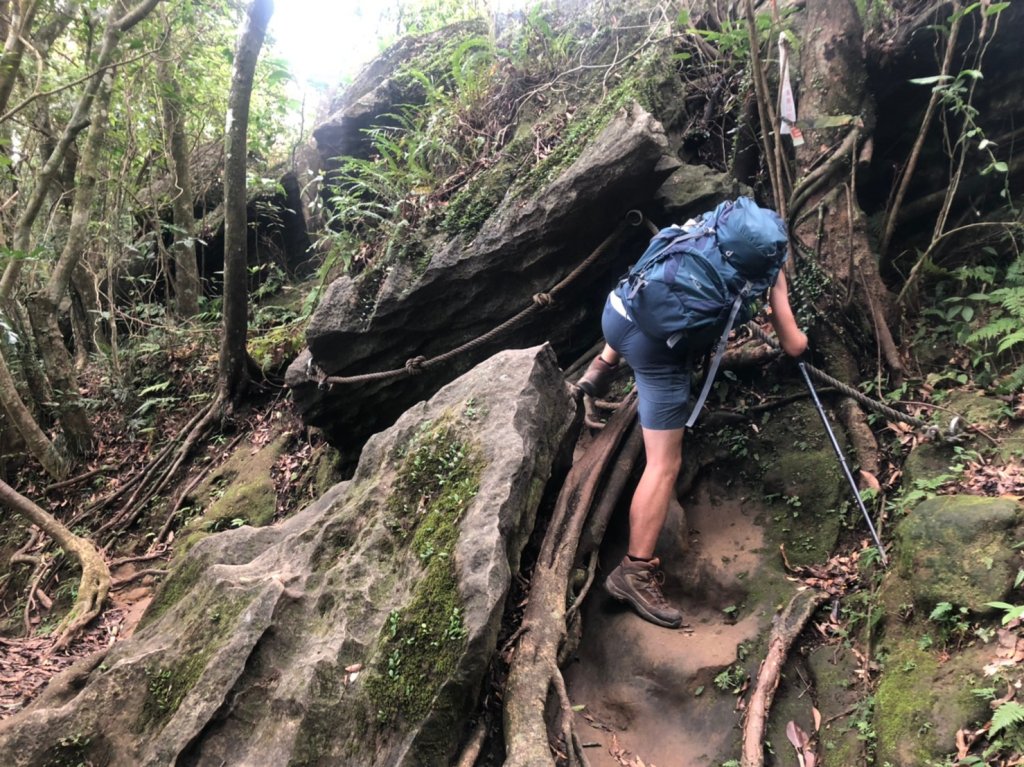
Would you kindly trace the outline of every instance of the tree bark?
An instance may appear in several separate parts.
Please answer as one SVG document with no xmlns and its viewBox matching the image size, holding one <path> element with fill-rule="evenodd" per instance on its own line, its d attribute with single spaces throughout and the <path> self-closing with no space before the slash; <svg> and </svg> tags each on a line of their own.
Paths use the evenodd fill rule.
<svg viewBox="0 0 1024 767">
<path fill-rule="evenodd" d="M 62 479 L 66 473 L 65 463 L 53 444 L 39 426 L 17 391 L 16 385 L 6 362 L 3 345 L 0 343 L 0 402 L 9 419 L 24 439 L 28 450 L 49 475 L 57 479 Z"/>
<path fill-rule="evenodd" d="M 158 55 L 158 75 L 162 84 L 161 95 L 166 148 L 170 157 L 174 189 L 172 201 L 174 240 L 171 250 L 174 264 L 174 291 L 176 311 L 180 317 L 194 317 L 198 312 L 198 298 L 200 291 L 200 282 L 195 247 L 195 223 L 189 157 L 185 133 L 180 86 L 171 69 L 169 56 Z"/>
<path fill-rule="evenodd" d="M 801 96 L 801 122 L 810 125 L 818 118 L 849 115 L 864 124 L 855 126 L 844 138 L 833 129 L 807 128 L 805 145 L 796 150 L 800 181 L 790 200 L 789 221 L 795 236 L 804 242 L 814 242 L 818 236 L 814 219 L 796 226 L 801 211 L 822 205 L 826 208 L 821 244 L 822 266 L 848 294 L 860 296 L 877 344 L 889 370 L 899 378 L 905 368 L 889 326 L 894 316 L 894 299 L 880 277 L 877 257 L 869 240 L 865 216 L 858 203 L 853 175 L 857 148 L 870 137 L 874 126 L 874 102 L 864 88 L 867 80 L 863 55 L 863 28 L 852 0 L 807 0 L 803 27 L 814 32 L 806 35 L 801 52 L 801 81 L 805 84 Z"/>
<path fill-rule="evenodd" d="M 23 0 L 14 4 L 15 11 L 11 19 L 3 52 L 0 58 L 0 114 L 4 113 L 19 72 L 24 51 L 26 37 L 39 5 L 39 0 Z"/>
<path fill-rule="evenodd" d="M 67 292 L 73 274 L 86 248 L 99 170 L 100 158 L 103 149 L 114 76 L 114 70 L 108 70 L 101 77 L 94 99 L 92 114 L 86 141 L 78 166 L 78 179 L 66 242 L 44 290 L 29 299 L 33 329 L 39 344 L 48 378 L 59 393 L 58 414 L 71 454 L 78 456 L 86 454 L 92 441 L 92 428 L 79 396 L 73 361 L 67 351 L 57 320 L 59 304 Z"/>
<path fill-rule="evenodd" d="M 77 536 L 50 514 L 0 480 L 0 504 L 23 517 L 28 522 L 35 525 L 75 559 L 81 567 L 82 575 L 76 600 L 71 610 L 61 622 L 55 632 L 57 636 L 55 650 L 64 647 L 77 631 L 98 615 L 109 590 L 111 578 L 108 566 L 96 548 L 87 540 Z"/>
<path fill-rule="evenodd" d="M 248 385 L 246 340 L 248 306 L 246 184 L 247 139 L 250 101 L 255 69 L 273 7 L 273 0 L 251 0 L 237 45 L 226 119 L 226 153 L 224 177 L 225 211 L 223 316 L 224 331 L 219 359 L 220 397 L 227 403 L 237 403 Z"/>
<path fill-rule="evenodd" d="M 95 96 L 108 67 L 113 61 L 115 51 L 121 36 L 144 18 L 162 0 L 143 0 L 129 12 L 120 15 L 123 3 L 119 0 L 114 0 L 107 12 L 107 23 L 95 69 L 97 73 L 88 80 L 71 116 L 51 154 L 37 176 L 31 195 L 15 226 L 12 246 L 14 251 L 22 256 L 27 255 L 30 249 L 32 228 L 47 196 L 51 185 L 60 169 L 66 152 L 81 131 L 88 127 L 88 118 Z M 0 279 L 0 299 L 9 297 L 16 286 L 23 259 L 17 258 L 11 260 Z"/>
</svg>

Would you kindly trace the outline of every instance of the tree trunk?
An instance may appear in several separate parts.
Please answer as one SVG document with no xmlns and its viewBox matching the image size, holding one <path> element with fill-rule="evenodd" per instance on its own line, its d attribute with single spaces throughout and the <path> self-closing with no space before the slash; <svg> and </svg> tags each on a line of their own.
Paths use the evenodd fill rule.
<svg viewBox="0 0 1024 767">
<path fill-rule="evenodd" d="M 158 75 L 162 84 L 161 92 L 164 128 L 166 146 L 171 160 L 174 187 L 172 203 L 174 231 L 172 254 L 174 265 L 174 291 L 176 311 L 180 317 L 194 317 L 198 312 L 198 297 L 201 290 L 195 248 L 195 220 L 193 210 L 193 195 L 180 87 L 171 70 L 168 50 L 165 55 L 158 56 Z"/>
<path fill-rule="evenodd" d="M 15 382 L 7 365 L 2 344 L 0 344 L 0 403 L 11 421 L 22 436 L 30 453 L 37 459 L 47 473 L 56 479 L 63 479 L 66 470 L 64 462 L 55 447 L 40 428 L 18 393 Z"/>
<path fill-rule="evenodd" d="M 79 133 L 88 126 L 88 117 L 96 94 L 107 67 L 112 63 L 118 42 L 123 34 L 144 18 L 161 0 L 142 0 L 135 8 L 123 15 L 119 15 L 123 4 L 120 0 L 114 0 L 107 12 L 107 23 L 100 52 L 96 62 L 97 74 L 89 79 L 56 145 L 35 180 L 31 195 L 14 228 L 13 249 L 18 254 L 25 255 L 30 251 L 32 229 L 53 182 L 62 165 L 66 152 Z M 15 257 L 8 265 L 0 281 L 0 299 L 10 296 L 16 286 L 23 259 Z"/>
<path fill-rule="evenodd" d="M 863 29 L 853 0 L 807 0 L 803 29 L 814 31 L 805 35 L 801 53 L 801 122 L 809 125 L 821 117 L 852 116 L 851 124 L 839 129 L 845 136 L 834 128 L 807 128 L 805 145 L 796 150 L 799 183 L 793 193 L 788 210 L 790 224 L 796 237 L 806 243 L 817 241 L 816 219 L 797 225 L 801 212 L 822 206 L 827 210 L 819 244 L 823 267 L 849 296 L 859 296 L 869 315 L 867 320 L 886 365 L 895 376 L 902 376 L 904 366 L 889 326 L 894 316 L 893 297 L 880 277 L 877 257 L 869 240 L 865 215 L 859 206 L 853 176 L 858 161 L 857 152 L 870 137 L 874 126 L 874 102 L 864 86 L 867 80 L 863 55 Z"/>
<path fill-rule="evenodd" d="M 219 369 L 221 398 L 230 404 L 238 401 L 248 385 L 246 338 L 247 334 L 247 260 L 246 169 L 249 108 L 255 68 L 273 8 L 272 0 L 251 0 L 237 45 L 226 119 L 226 155 L 224 176 L 225 214 L 223 315 L 224 334 L 221 347 Z"/>
<path fill-rule="evenodd" d="M 0 479 L 0 504 L 17 513 L 30 523 L 35 525 L 56 542 L 64 552 L 69 553 L 81 565 L 82 575 L 76 600 L 72 608 L 59 625 L 55 632 L 57 649 L 64 647 L 73 636 L 99 613 L 110 587 L 111 579 L 108 566 L 94 545 L 87 540 L 77 536 L 50 514 L 17 492 Z"/>
<path fill-rule="evenodd" d="M 75 368 L 82 371 L 88 363 L 89 352 L 95 348 L 96 319 L 99 315 L 99 308 L 96 285 L 92 274 L 80 261 L 72 274 L 70 290 L 72 324 L 75 342 Z"/>
<path fill-rule="evenodd" d="M 79 170 L 73 207 L 65 245 L 43 292 L 29 298 L 32 326 L 40 347 L 46 372 L 58 395 L 58 414 L 71 454 L 82 457 L 88 451 L 92 438 L 91 425 L 80 400 L 73 362 L 67 351 L 57 320 L 59 306 L 68 289 L 72 276 L 80 261 L 89 237 L 89 228 L 98 176 L 98 169 L 104 142 L 114 75 L 112 70 L 103 74 L 95 96 L 87 138 L 78 166 Z"/>
<path fill-rule="evenodd" d="M 28 32 L 39 5 L 39 0 L 24 0 L 15 4 L 16 11 L 11 18 L 3 53 L 0 57 L 0 114 L 6 112 L 8 102 L 19 72 Z"/>
</svg>

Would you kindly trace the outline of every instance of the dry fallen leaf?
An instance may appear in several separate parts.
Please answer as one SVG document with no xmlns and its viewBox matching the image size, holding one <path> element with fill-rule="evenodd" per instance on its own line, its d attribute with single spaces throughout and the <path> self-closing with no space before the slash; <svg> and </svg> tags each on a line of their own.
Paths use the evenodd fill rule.
<svg viewBox="0 0 1024 767">
<path fill-rule="evenodd" d="M 881 492 L 882 488 L 880 483 L 876 476 L 872 473 L 862 469 L 859 472 L 861 478 L 868 487 L 876 492 Z"/>
</svg>

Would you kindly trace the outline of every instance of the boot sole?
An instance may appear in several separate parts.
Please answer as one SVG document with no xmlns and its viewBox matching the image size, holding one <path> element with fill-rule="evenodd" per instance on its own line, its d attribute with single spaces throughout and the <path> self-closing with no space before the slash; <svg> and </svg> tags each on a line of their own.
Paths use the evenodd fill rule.
<svg viewBox="0 0 1024 767">
<path fill-rule="evenodd" d="M 624 591 L 620 589 L 609 578 L 605 580 L 605 590 L 613 597 L 618 600 L 628 604 L 642 617 L 646 620 L 657 625 L 668 628 L 679 628 L 682 624 L 682 616 L 676 621 L 670 621 L 659 617 L 650 612 L 643 604 Z"/>
</svg>

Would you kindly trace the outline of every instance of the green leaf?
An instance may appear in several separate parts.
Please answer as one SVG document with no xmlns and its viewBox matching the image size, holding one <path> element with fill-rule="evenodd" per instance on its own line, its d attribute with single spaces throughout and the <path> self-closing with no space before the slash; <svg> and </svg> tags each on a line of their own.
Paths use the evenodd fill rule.
<svg viewBox="0 0 1024 767">
<path fill-rule="evenodd" d="M 984 10 L 983 14 L 986 16 L 991 16 L 999 13 L 1010 6 L 1010 2 L 1001 2 L 999 3 L 992 3 Z"/>
<path fill-rule="evenodd" d="M 1001 353 L 1020 343 L 1024 342 L 1024 328 L 1002 339 L 997 348 L 997 352 Z"/>
<path fill-rule="evenodd" d="M 145 388 L 139 392 L 139 397 L 145 397 L 154 393 L 165 391 L 170 387 L 170 380 L 163 381 Z"/>
<path fill-rule="evenodd" d="M 932 76 L 919 78 L 914 78 L 909 80 L 910 84 L 931 85 L 949 80 L 953 77 L 949 75 L 936 75 Z"/>
<path fill-rule="evenodd" d="M 948 602 L 940 602 L 935 607 L 929 616 L 929 620 L 936 621 L 940 620 L 948 616 L 952 611 L 952 605 Z"/>
<path fill-rule="evenodd" d="M 994 713 L 992 719 L 992 723 L 989 730 L 989 736 L 994 735 L 1000 731 L 1019 724 L 1024 721 L 1024 706 L 1014 701 L 1008 701 L 999 706 Z"/>
</svg>

